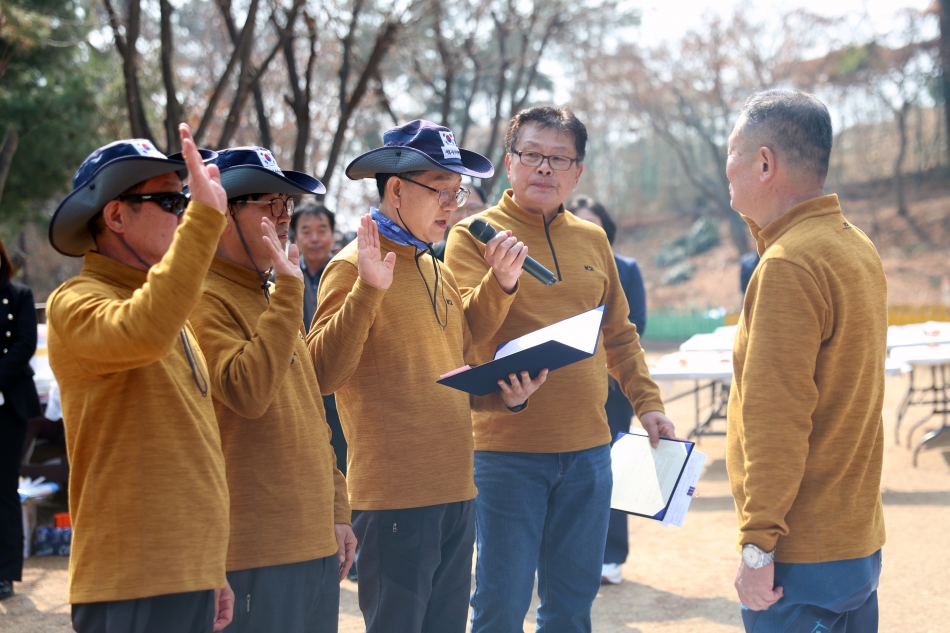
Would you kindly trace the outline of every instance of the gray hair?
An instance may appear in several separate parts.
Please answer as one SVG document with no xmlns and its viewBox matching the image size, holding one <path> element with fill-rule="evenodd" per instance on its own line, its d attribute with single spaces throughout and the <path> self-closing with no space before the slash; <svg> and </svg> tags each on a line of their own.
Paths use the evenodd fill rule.
<svg viewBox="0 0 950 633">
<path fill-rule="evenodd" d="M 799 91 L 783 89 L 773 89 L 756 93 L 749 97 L 740 111 L 741 126 L 738 132 L 748 140 L 767 146 L 785 159 L 790 167 L 815 175 L 823 181 L 827 175 L 833 139 L 832 123 L 827 107 L 813 95 Z"/>
</svg>

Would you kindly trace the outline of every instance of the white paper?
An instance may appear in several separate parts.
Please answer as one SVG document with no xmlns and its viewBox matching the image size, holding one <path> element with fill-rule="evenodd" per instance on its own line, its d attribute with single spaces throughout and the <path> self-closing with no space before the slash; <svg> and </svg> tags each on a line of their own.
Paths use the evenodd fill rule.
<svg viewBox="0 0 950 633">
<path fill-rule="evenodd" d="M 651 445 L 647 436 L 635 432 L 620 437 L 614 444 L 611 450 L 613 482 L 611 508 L 651 517 L 663 510 L 673 495 L 677 479 L 687 461 L 689 444 L 682 442 L 661 439 L 656 450 Z"/>
<path fill-rule="evenodd" d="M 528 349 L 553 340 L 590 354 L 594 354 L 604 313 L 605 306 L 601 306 L 592 310 L 558 322 L 535 331 L 501 345 L 494 356 L 496 360 L 523 350 Z"/>
<path fill-rule="evenodd" d="M 705 454 L 694 449 L 689 456 L 686 466 L 674 493 L 668 509 L 661 525 L 682 527 L 684 523 L 688 509 L 707 459 Z"/>
</svg>

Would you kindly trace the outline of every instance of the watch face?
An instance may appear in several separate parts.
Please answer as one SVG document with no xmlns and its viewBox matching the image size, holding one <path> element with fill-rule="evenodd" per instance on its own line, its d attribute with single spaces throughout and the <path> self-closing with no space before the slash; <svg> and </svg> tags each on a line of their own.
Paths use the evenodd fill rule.
<svg viewBox="0 0 950 633">
<path fill-rule="evenodd" d="M 742 549 L 742 558 L 745 564 L 754 569 L 759 563 L 761 556 L 757 548 L 747 546 Z"/>
</svg>

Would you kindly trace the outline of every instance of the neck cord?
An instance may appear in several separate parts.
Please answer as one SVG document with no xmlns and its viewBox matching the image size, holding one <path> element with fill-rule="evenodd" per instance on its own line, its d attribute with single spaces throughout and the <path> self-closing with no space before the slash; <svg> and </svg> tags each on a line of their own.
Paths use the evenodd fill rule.
<svg viewBox="0 0 950 633">
<path fill-rule="evenodd" d="M 423 251 L 417 251 L 414 258 L 417 269 L 425 284 L 427 295 L 430 298 L 433 311 L 442 330 L 446 329 L 448 322 L 448 305 L 445 301 L 444 294 L 444 281 L 442 281 L 440 289 L 440 268 L 436 258 L 432 257 L 435 281 L 431 290 L 419 263 L 420 257 L 427 253 L 431 254 L 432 244 L 419 239 L 410 231 L 407 224 L 402 217 L 397 206 L 396 212 L 406 232 L 415 239 L 426 244 L 427 249 Z M 445 322 L 443 323 L 437 308 L 437 301 L 440 290 L 445 308 Z"/>
<path fill-rule="evenodd" d="M 235 214 L 232 209 L 231 214 L 234 221 L 234 224 L 243 247 L 248 258 L 262 282 L 261 288 L 264 292 L 265 298 L 269 305 L 269 275 L 264 275 L 260 270 L 251 254 L 245 238 L 236 218 Z"/>
<path fill-rule="evenodd" d="M 208 392 L 208 383 L 198 363 L 185 328 L 183 327 L 180 333 L 180 339 L 195 383 L 201 393 L 202 397 L 206 397 Z M 114 233 L 120 242 L 148 271 L 151 267 L 126 241 L 120 234 Z"/>
</svg>

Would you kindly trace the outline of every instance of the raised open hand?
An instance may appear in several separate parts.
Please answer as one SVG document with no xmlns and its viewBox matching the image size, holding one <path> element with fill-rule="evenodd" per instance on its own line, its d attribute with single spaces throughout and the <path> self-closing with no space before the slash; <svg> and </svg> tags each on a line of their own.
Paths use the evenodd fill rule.
<svg viewBox="0 0 950 633">
<path fill-rule="evenodd" d="M 269 218 L 263 217 L 261 223 L 261 227 L 263 235 L 263 239 L 272 260 L 275 274 L 280 275 L 292 275 L 303 281 L 303 273 L 299 265 L 299 249 L 294 243 L 289 246 L 289 252 L 285 254 L 284 250 L 280 246 L 280 242 L 273 223 Z"/>
<path fill-rule="evenodd" d="M 221 184 L 220 173 L 217 165 L 205 165 L 198 151 L 187 124 L 183 123 L 178 126 L 182 143 L 182 151 L 187 167 L 189 175 L 189 188 L 191 199 L 200 202 L 207 204 L 217 209 L 222 213 L 226 213 L 227 207 L 227 195 Z"/>
<path fill-rule="evenodd" d="M 384 290 L 389 288 L 393 279 L 393 271 L 396 260 L 396 254 L 391 252 L 381 259 L 379 234 L 377 225 L 370 215 L 364 215 L 357 230 L 358 262 L 358 272 L 360 279 L 373 286 Z"/>
</svg>

